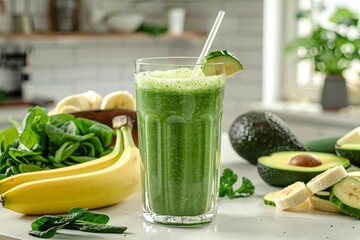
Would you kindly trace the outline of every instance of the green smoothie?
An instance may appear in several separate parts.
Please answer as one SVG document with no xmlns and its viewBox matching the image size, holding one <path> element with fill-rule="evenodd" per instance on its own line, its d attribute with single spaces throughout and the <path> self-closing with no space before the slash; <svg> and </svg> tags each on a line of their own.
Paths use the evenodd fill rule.
<svg viewBox="0 0 360 240">
<path fill-rule="evenodd" d="M 183 68 L 166 71 L 141 72 L 135 75 L 135 81 L 139 138 L 139 145 L 142 162 L 142 182 L 145 208 L 156 214 L 178 216 L 195 216 L 203 214 L 210 210 L 217 196 L 218 182 L 218 172 L 220 157 L 221 123 L 223 98 L 225 79 L 224 75 L 190 78 L 192 69 Z"/>
</svg>

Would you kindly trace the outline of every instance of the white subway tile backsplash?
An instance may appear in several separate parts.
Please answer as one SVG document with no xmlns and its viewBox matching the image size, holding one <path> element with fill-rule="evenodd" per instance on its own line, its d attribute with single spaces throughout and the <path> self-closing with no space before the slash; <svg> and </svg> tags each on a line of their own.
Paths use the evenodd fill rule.
<svg viewBox="0 0 360 240">
<path fill-rule="evenodd" d="M 33 46 L 35 50 L 33 54 L 32 82 L 37 96 L 50 97 L 57 101 L 68 95 L 83 92 L 92 89 L 103 95 L 115 90 L 126 90 L 134 94 L 133 71 L 133 61 L 138 58 L 175 55 L 188 56 L 198 56 L 205 42 L 206 38 L 194 40 L 167 40 L 155 38 L 149 39 L 86 39 L 79 41 L 75 39 L 63 40 L 6 40 L 0 41 L 0 47 L 10 45 Z M 239 102 L 261 100 L 262 76 L 262 8 L 263 0 L 184 0 L 184 5 L 187 9 L 185 29 L 191 31 L 210 31 L 219 10 L 224 10 L 226 14 L 211 49 L 228 49 L 235 53 L 244 65 L 243 72 L 227 80 L 225 93 L 223 125 L 225 130 L 233 120 L 242 110 L 237 108 Z M 166 5 L 165 1 L 151 1 L 133 5 L 133 0 L 120 1 L 116 0 L 81 0 L 87 6 L 101 7 L 109 11 L 139 11 L 145 14 L 147 22 L 167 25 Z M 47 20 L 48 0 L 31 0 L 31 8 L 34 13 L 36 29 L 47 30 Z M 16 0 L 16 11 L 25 6 L 25 0 Z M 7 3 L 15 0 L 7 0 Z M 0 85 L 2 82 L 0 73 Z"/>
<path fill-rule="evenodd" d="M 58 83 L 65 82 L 63 81 L 68 81 L 68 79 L 76 79 L 87 80 L 87 79 L 95 76 L 96 74 L 96 69 L 94 68 L 83 68 L 75 67 L 72 67 L 68 68 L 58 68 L 56 71 L 56 79 Z"/>
<path fill-rule="evenodd" d="M 115 78 L 106 78 L 104 77 L 100 79 L 96 79 L 98 80 L 94 82 L 87 82 L 81 81 L 83 82 L 77 81 L 75 85 L 76 92 L 84 92 L 89 90 L 93 90 L 97 92 L 102 95 L 104 95 L 108 93 L 113 91 L 120 90 L 119 81 Z"/>
<path fill-rule="evenodd" d="M 54 72 L 52 69 L 48 68 L 42 69 L 44 68 L 33 68 L 32 71 L 32 78 L 31 78 L 34 83 L 38 85 L 38 84 L 42 84 L 49 85 L 47 84 L 53 80 L 54 80 Z"/>
<path fill-rule="evenodd" d="M 202 1 L 196 0 L 198 1 L 192 1 L 187 5 L 193 14 L 200 14 L 200 13 L 208 15 L 214 19 L 215 19 L 219 10 L 223 9 L 222 1 Z"/>
<path fill-rule="evenodd" d="M 39 65 L 56 65 L 60 64 L 65 65 L 72 65 L 73 63 L 73 53 L 71 48 L 59 48 L 45 49 L 37 48 L 35 53 L 34 54 L 35 60 L 34 64 Z"/>
<path fill-rule="evenodd" d="M 56 102 L 60 101 L 63 98 L 69 95 L 74 94 L 73 87 L 74 86 L 63 84 L 52 84 L 50 85 L 35 85 L 35 91 L 34 95 L 38 97 L 48 98 L 52 99 Z"/>
<path fill-rule="evenodd" d="M 230 1 L 220 1 L 223 2 L 225 9 L 230 10 L 234 10 L 229 12 L 235 15 L 240 14 L 245 14 L 249 16 L 253 15 L 256 13 L 262 13 L 263 5 L 263 0 L 234 0 Z"/>
</svg>

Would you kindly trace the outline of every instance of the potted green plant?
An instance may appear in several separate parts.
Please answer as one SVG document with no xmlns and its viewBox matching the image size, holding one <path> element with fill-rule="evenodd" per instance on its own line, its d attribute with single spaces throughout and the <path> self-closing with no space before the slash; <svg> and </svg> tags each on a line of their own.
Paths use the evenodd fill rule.
<svg viewBox="0 0 360 240">
<path fill-rule="evenodd" d="M 360 31 L 358 26 L 359 20 L 359 15 L 345 8 L 337 8 L 334 13 L 330 16 L 329 20 L 330 26 L 323 26 L 319 23 L 313 25 L 313 30 L 306 36 L 298 38 L 288 43 L 285 49 L 286 53 L 297 51 L 299 59 L 309 59 L 313 61 L 315 71 L 325 73 L 326 77 L 322 91 L 321 104 L 324 109 L 337 110 L 348 105 L 346 82 L 343 75 L 344 71 L 350 68 L 353 61 L 360 59 L 360 38 L 359 40 Z M 310 16 L 306 14 L 299 14 L 299 17 Z"/>
</svg>

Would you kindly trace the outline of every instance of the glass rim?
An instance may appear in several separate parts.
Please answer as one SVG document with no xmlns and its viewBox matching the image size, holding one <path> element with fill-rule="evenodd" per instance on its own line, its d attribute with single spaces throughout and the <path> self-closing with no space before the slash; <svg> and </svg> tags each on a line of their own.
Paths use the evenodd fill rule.
<svg viewBox="0 0 360 240">
<path fill-rule="evenodd" d="M 205 64 L 206 63 L 197 63 L 197 61 L 198 57 L 178 56 L 174 56 L 170 57 L 151 57 L 141 58 L 134 60 L 134 64 L 146 65 L 151 66 L 204 66 Z M 188 59 L 190 60 L 194 60 L 193 63 L 171 63 L 171 60 L 176 60 L 174 59 L 179 59 L 184 60 Z M 217 63 L 208 63 L 206 64 L 212 65 L 225 65 L 225 63 L 223 62 L 219 62 Z M 160 61 L 166 60 L 170 60 L 167 62 L 156 62 L 158 60 L 162 60 Z"/>
</svg>

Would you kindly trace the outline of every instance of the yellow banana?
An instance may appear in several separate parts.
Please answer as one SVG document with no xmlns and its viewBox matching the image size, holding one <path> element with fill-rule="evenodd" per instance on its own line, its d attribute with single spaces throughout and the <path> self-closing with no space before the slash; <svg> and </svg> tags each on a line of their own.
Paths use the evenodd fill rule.
<svg viewBox="0 0 360 240">
<path fill-rule="evenodd" d="M 92 172 L 70 176 L 60 177 L 34 181 L 22 184 L 11 189 L 0 196 L 0 201 L 5 208 L 24 214 L 48 214 L 65 213 L 71 208 L 77 206 L 91 209 L 98 208 L 114 204 L 136 192 L 140 186 L 140 166 L 138 150 L 133 141 L 130 127 L 126 125 L 120 129 L 123 136 L 124 144 L 124 151 L 118 161 L 106 168 Z"/>
<path fill-rule="evenodd" d="M 119 129 L 116 129 L 116 140 L 114 148 L 112 152 L 104 156 L 94 160 L 87 162 L 61 168 L 54 169 L 41 171 L 32 172 L 24 173 L 19 174 L 10 176 L 0 181 L 0 194 L 1 194 L 21 184 L 33 181 L 44 179 L 54 178 L 86 173 L 96 171 L 108 167 L 113 164 L 119 159 L 121 155 L 123 150 L 122 135 Z"/>
</svg>

